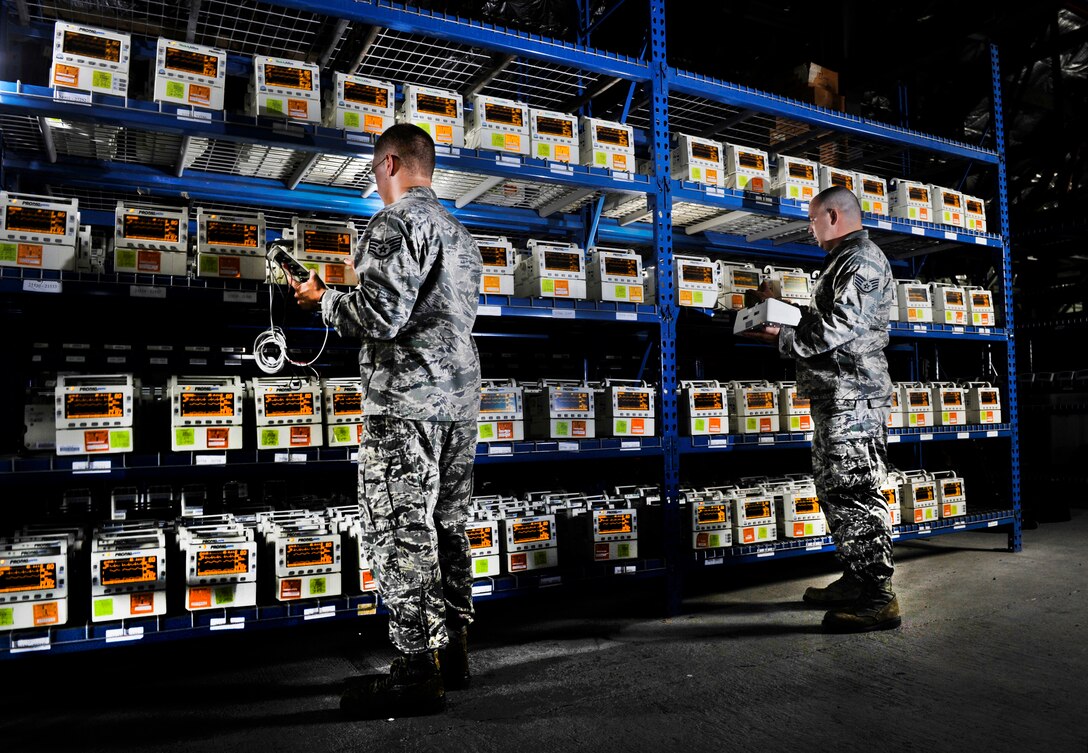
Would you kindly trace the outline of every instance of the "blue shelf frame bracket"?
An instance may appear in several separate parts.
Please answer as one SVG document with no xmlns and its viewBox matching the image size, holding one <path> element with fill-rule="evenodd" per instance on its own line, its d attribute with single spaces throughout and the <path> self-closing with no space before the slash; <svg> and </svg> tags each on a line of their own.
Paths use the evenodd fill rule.
<svg viewBox="0 0 1088 753">
<path fill-rule="evenodd" d="M 1008 397 L 1009 411 L 1008 421 L 1013 428 L 1010 440 L 1011 503 L 1015 514 L 1008 544 L 1010 552 L 1022 551 L 1022 515 L 1020 495 L 1020 459 L 1018 429 L 1018 409 L 1016 389 L 1016 353 L 1014 311 L 1012 296 L 1013 287 L 1007 188 L 1007 168 L 1005 154 L 1005 132 L 1001 85 L 1000 61 L 997 46 L 991 43 L 990 52 L 993 93 L 994 129 L 998 159 L 998 195 L 1000 214 L 1000 229 L 1002 241 L 1002 275 L 1005 298 L 1004 307 L 1006 320 Z"/>
<path fill-rule="evenodd" d="M 654 165 L 654 187 L 649 197 L 652 205 L 652 221 L 658 280 L 656 303 L 660 314 L 661 408 L 664 471 L 663 476 L 663 538 L 665 542 L 666 580 L 666 611 L 670 616 L 679 614 L 682 588 L 682 573 L 680 549 L 679 467 L 676 334 L 678 313 L 673 274 L 671 199 L 672 184 L 669 167 L 669 93 L 664 0 L 650 0 L 651 131 L 652 157 Z"/>
</svg>

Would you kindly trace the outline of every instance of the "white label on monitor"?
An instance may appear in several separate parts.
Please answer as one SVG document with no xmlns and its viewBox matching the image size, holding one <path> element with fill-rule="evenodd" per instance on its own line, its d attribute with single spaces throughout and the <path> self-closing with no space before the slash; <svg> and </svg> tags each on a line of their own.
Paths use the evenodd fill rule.
<svg viewBox="0 0 1088 753">
<path fill-rule="evenodd" d="M 23 280 L 23 291 L 28 292 L 53 293 L 62 293 L 62 282 L 58 280 Z"/>
<path fill-rule="evenodd" d="M 477 313 L 478 316 L 501 316 L 501 307 L 488 305 L 486 306 L 478 306 Z"/>
<path fill-rule="evenodd" d="M 223 298 L 224 302 L 251 303 L 255 303 L 257 299 L 257 295 L 256 291 L 236 291 L 228 290 L 223 292 Z"/>
</svg>

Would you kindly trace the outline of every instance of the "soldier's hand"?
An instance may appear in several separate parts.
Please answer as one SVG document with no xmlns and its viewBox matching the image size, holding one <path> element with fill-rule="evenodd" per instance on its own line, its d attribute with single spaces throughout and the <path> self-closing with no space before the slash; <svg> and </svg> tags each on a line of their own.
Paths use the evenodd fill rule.
<svg viewBox="0 0 1088 753">
<path fill-rule="evenodd" d="M 770 298 L 775 298 L 770 281 L 764 280 L 755 292 L 760 301 L 764 301 Z"/>
<path fill-rule="evenodd" d="M 287 279 L 294 291 L 294 295 L 299 305 L 303 310 L 310 311 L 319 308 L 321 297 L 328 288 L 314 270 L 310 270 L 309 280 L 300 284 L 288 273 Z"/>
<path fill-rule="evenodd" d="M 744 332 L 738 333 L 739 336 L 759 341 L 768 344 L 777 344 L 781 328 L 774 325 L 769 325 L 761 329 L 749 330 Z"/>
</svg>

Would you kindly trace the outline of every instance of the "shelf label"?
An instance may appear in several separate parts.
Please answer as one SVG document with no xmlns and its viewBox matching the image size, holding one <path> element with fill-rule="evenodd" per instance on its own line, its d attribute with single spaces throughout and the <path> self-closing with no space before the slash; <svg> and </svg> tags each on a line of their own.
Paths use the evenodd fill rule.
<svg viewBox="0 0 1088 753">
<path fill-rule="evenodd" d="M 965 530 L 966 528 L 966 524 L 961 524 L 953 525 L 953 530 Z"/>
<path fill-rule="evenodd" d="M 197 121 L 211 121 L 211 112 L 192 109 L 179 109 L 176 114 L 179 119 Z"/>
<path fill-rule="evenodd" d="M 614 171 L 614 169 L 611 173 L 614 180 L 625 181 L 633 181 L 633 174 L 629 172 L 623 171 Z"/>
<path fill-rule="evenodd" d="M 765 445 L 771 445 L 775 444 L 775 440 L 774 436 L 760 436 L 758 439 L 758 444 Z"/>
<path fill-rule="evenodd" d="M 480 316 L 501 316 L 501 306 L 485 305 L 478 306 L 477 313 Z"/>
<path fill-rule="evenodd" d="M 144 637 L 144 628 L 143 626 L 128 628 L 110 628 L 105 631 L 105 643 L 111 643 L 140 640 Z"/>
<path fill-rule="evenodd" d="M 631 312 L 616 312 L 616 321 L 637 321 L 638 317 L 637 313 Z"/>
<path fill-rule="evenodd" d="M 58 280 L 23 280 L 22 288 L 24 292 L 55 293 L 62 293 L 62 283 Z"/>
<path fill-rule="evenodd" d="M 711 438 L 708 442 L 708 446 L 713 447 L 728 447 L 729 443 L 728 438 Z"/>
<path fill-rule="evenodd" d="M 891 435 L 891 434 L 887 436 L 887 443 L 891 444 L 892 443 L 900 443 L 901 439 L 900 435 Z"/>
<path fill-rule="evenodd" d="M 503 445 L 488 446 L 488 455 L 512 455 L 512 447 Z"/>
<path fill-rule="evenodd" d="M 279 463 L 306 463 L 308 459 L 307 455 L 303 453 L 275 453 L 274 458 L 274 462 Z"/>
<path fill-rule="evenodd" d="M 979 245 L 987 245 L 987 239 L 981 236 L 977 236 L 974 238 L 974 242 Z"/>
<path fill-rule="evenodd" d="M 900 534 L 897 532 L 893 532 L 892 536 L 891 534 L 891 540 L 895 540 L 900 538 Z"/>
<path fill-rule="evenodd" d="M 213 466 L 226 465 L 227 461 L 226 454 L 197 454 L 194 459 L 194 464 L 198 466 Z"/>
<path fill-rule="evenodd" d="M 930 433 L 924 433 L 919 435 L 919 441 L 930 441 L 934 439 L 934 435 Z"/>
<path fill-rule="evenodd" d="M 716 186 L 706 186 L 706 194 L 709 196 L 720 197 L 724 197 L 725 194 L 724 189 Z"/>
<path fill-rule="evenodd" d="M 551 575 L 549 576 L 542 576 L 539 581 L 539 587 L 548 587 L 561 585 L 563 579 L 558 575 Z"/>
<path fill-rule="evenodd" d="M 128 285 L 128 295 L 134 298 L 166 298 L 166 287 L 157 287 L 153 285 Z"/>
<path fill-rule="evenodd" d="M 817 541 L 806 544 L 805 551 L 818 551 L 823 548 L 823 544 Z"/>
<path fill-rule="evenodd" d="M 955 326 L 955 324 L 951 330 L 955 333 L 965 333 L 965 328 L 962 326 Z"/>
<path fill-rule="evenodd" d="M 522 163 L 520 157 L 502 153 L 496 154 L 495 160 L 497 164 L 502 164 L 520 167 Z"/>
<path fill-rule="evenodd" d="M 994 520 L 987 522 L 987 528 L 997 527 L 1000 521 Z"/>
<path fill-rule="evenodd" d="M 960 239 L 957 233 L 949 231 L 944 231 L 944 235 L 945 239 L 956 241 Z"/>
<path fill-rule="evenodd" d="M 46 651 L 51 649 L 51 642 L 49 636 L 44 637 L 24 638 L 19 638 L 13 637 L 10 652 L 11 654 L 35 651 Z"/>
<path fill-rule="evenodd" d="M 991 334 L 991 329 L 987 327 L 981 327 L 977 329 L 979 334 L 987 335 Z"/>
<path fill-rule="evenodd" d="M 54 100 L 83 105 L 92 105 L 92 97 L 90 92 L 73 91 L 66 89 L 58 88 L 54 90 Z"/>
<path fill-rule="evenodd" d="M 927 332 L 928 328 L 926 325 L 916 324 L 913 327 L 913 331 L 918 332 Z"/>
<path fill-rule="evenodd" d="M 621 440 L 621 444 L 620 447 L 621 451 L 628 450 L 637 450 L 641 449 L 641 442 L 638 440 Z"/>
<path fill-rule="evenodd" d="M 258 300 L 256 291 L 238 291 L 228 290 L 223 292 L 223 298 L 224 302 L 244 303 L 254 303 Z"/>
<path fill-rule="evenodd" d="M 345 134 L 345 141 L 349 143 L 358 144 L 370 144 L 374 142 L 370 134 L 364 132 L 348 131 Z"/>
<path fill-rule="evenodd" d="M 989 430 L 984 434 L 988 438 L 993 438 L 998 436 L 999 432 L 996 430 Z"/>
<path fill-rule="evenodd" d="M 613 571 L 615 575 L 628 574 L 635 573 L 637 569 L 635 565 L 624 565 L 620 566 L 614 566 Z"/>
<path fill-rule="evenodd" d="M 329 618 L 335 616 L 335 606 L 331 605 L 326 606 L 314 607 L 304 609 L 303 620 L 309 620 Z"/>
<path fill-rule="evenodd" d="M 245 617 L 233 617 L 229 618 L 223 617 L 210 618 L 209 630 L 236 630 L 245 628 Z"/>
<path fill-rule="evenodd" d="M 355 450 L 349 453 L 348 458 L 349 462 L 358 463 L 358 450 Z"/>
<path fill-rule="evenodd" d="M 576 452 L 580 451 L 580 446 L 578 442 L 559 442 L 557 448 L 559 451 L 570 452 Z"/>
<path fill-rule="evenodd" d="M 573 167 L 567 163 L 559 162 L 549 162 L 549 170 L 553 173 L 564 175 L 573 175 Z"/>
<path fill-rule="evenodd" d="M 112 461 L 108 459 L 103 460 L 83 461 L 73 461 L 72 466 L 73 473 L 77 474 L 84 473 L 109 473 L 112 469 Z"/>
<path fill-rule="evenodd" d="M 472 596 L 482 596 L 491 595 L 494 589 L 492 583 L 474 583 L 472 586 Z"/>
<path fill-rule="evenodd" d="M 772 550 L 762 551 L 756 554 L 757 558 L 762 558 L 771 557 L 775 556 L 775 550 L 771 549 Z"/>
<path fill-rule="evenodd" d="M 911 227 L 911 233 L 914 235 L 920 235 L 920 236 L 925 234 L 924 228 L 918 227 Z"/>
<path fill-rule="evenodd" d="M 892 223 L 888 222 L 889 221 L 878 220 L 876 224 L 878 228 L 886 230 L 892 230 Z"/>
<path fill-rule="evenodd" d="M 724 564 L 724 557 L 715 557 L 704 560 L 704 566 L 712 566 Z"/>
<path fill-rule="evenodd" d="M 933 530 L 929 527 L 920 527 L 917 531 L 917 533 L 921 534 L 925 533 L 929 533 Z"/>
<path fill-rule="evenodd" d="M 969 439 L 970 437 L 970 432 L 957 432 L 956 434 L 956 438 L 959 439 Z"/>
<path fill-rule="evenodd" d="M 556 308 L 552 310 L 552 317 L 562 319 L 574 319 L 576 315 L 576 311 L 573 309 L 564 309 Z"/>
</svg>

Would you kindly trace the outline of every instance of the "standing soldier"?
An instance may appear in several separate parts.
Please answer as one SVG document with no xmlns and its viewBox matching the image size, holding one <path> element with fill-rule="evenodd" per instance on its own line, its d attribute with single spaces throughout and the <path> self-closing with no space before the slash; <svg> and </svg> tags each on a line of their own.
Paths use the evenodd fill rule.
<svg viewBox="0 0 1088 753">
<path fill-rule="evenodd" d="M 358 678 L 341 698 L 341 709 L 354 717 L 373 718 L 440 712 L 445 706 L 445 689 L 464 687 L 469 680 L 466 631 L 473 618 L 469 546 L 465 530 L 470 500 L 480 393 L 480 363 L 471 332 L 477 311 L 482 256 L 469 232 L 441 205 L 430 186 L 435 163 L 434 143 L 426 132 L 412 124 L 397 124 L 384 131 L 375 144 L 372 174 L 385 207 L 372 217 L 353 260 L 360 284 L 349 292 L 330 291 L 313 271 L 306 283 L 291 282 L 300 305 L 309 311 L 320 307 L 323 319 L 342 336 L 361 339 L 359 362 L 362 380 L 364 421 L 358 468 L 358 490 L 364 533 L 380 593 L 389 614 L 389 634 L 397 653 L 388 674 Z"/>
<path fill-rule="evenodd" d="M 860 203 L 850 190 L 836 186 L 822 191 L 809 204 L 810 231 L 828 257 L 813 291 L 811 309 L 804 310 L 798 326 L 771 327 L 747 336 L 776 344 L 782 356 L 796 361 L 798 392 L 810 397 L 813 420 L 812 463 L 818 497 L 826 513 L 845 575 L 825 588 L 807 588 L 804 601 L 831 609 L 823 618 L 824 629 L 833 632 L 859 632 L 897 628 L 901 623 L 899 606 L 891 585 L 893 570 L 890 513 L 879 487 L 888 475 L 886 436 L 892 387 L 883 350 L 888 343 L 888 320 L 894 281 L 887 258 L 862 227 Z"/>
</svg>

